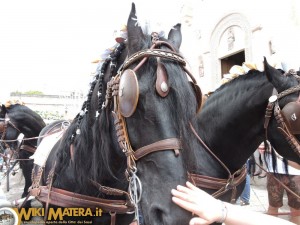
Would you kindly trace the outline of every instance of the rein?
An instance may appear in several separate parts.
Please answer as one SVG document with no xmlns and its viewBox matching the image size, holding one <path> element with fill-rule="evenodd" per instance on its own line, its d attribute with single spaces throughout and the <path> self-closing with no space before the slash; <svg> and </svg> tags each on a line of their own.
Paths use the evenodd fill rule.
<svg viewBox="0 0 300 225">
<path fill-rule="evenodd" d="M 227 172 L 228 174 L 228 179 L 224 179 L 202 175 L 198 174 L 188 173 L 188 177 L 189 181 L 193 183 L 194 185 L 198 187 L 211 189 L 216 190 L 218 190 L 211 195 L 217 198 L 226 193 L 227 191 L 232 190 L 231 201 L 233 204 L 236 200 L 236 187 L 242 183 L 245 179 L 247 172 L 246 166 L 245 165 L 240 169 L 233 173 L 231 173 L 227 166 L 220 160 L 204 142 L 198 134 L 190 122 L 190 127 L 193 133 L 199 141 L 205 148 L 220 164 Z"/>
</svg>

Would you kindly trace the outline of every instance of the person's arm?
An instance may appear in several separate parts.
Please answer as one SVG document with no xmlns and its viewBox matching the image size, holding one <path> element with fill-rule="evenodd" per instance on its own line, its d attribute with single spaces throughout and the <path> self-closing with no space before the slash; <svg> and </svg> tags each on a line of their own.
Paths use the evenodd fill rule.
<svg viewBox="0 0 300 225">
<path fill-rule="evenodd" d="M 177 186 L 177 190 L 173 189 L 171 191 L 173 195 L 172 199 L 174 203 L 198 216 L 191 219 L 190 225 L 199 225 L 210 224 L 214 222 L 223 222 L 227 225 L 262 225 L 260 224 L 269 225 L 279 224 L 282 225 L 290 225 L 295 224 L 277 217 L 276 217 L 265 214 L 244 209 L 242 207 L 233 205 L 229 203 L 222 202 L 216 199 L 207 193 L 199 189 L 189 182 L 186 182 L 187 187 L 179 185 Z"/>
</svg>

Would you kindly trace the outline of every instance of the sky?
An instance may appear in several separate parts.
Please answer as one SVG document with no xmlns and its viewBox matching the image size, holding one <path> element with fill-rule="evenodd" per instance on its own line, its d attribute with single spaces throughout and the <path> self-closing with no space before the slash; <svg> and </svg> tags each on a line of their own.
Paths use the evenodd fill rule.
<svg viewBox="0 0 300 225">
<path fill-rule="evenodd" d="M 47 94 L 56 93 L 63 91 L 84 91 L 88 89 L 91 76 L 97 65 L 90 63 L 99 57 L 104 50 L 115 43 L 113 35 L 114 30 L 120 28 L 122 24 L 126 24 L 130 10 L 132 1 L 126 0 L 111 0 L 107 1 L 95 0 L 11 0 L 7 1 L 0 1 L 0 75 L 2 84 L 0 90 L 0 99 L 7 98 L 12 91 L 41 91 Z M 163 1 L 151 1 L 135 0 L 137 13 L 140 18 L 154 18 L 158 20 L 166 19 L 166 13 L 158 10 L 156 5 L 164 6 Z M 175 0 L 169 9 L 167 18 L 171 20 L 173 12 L 173 18 L 177 18 L 180 10 L 181 1 Z"/>
</svg>

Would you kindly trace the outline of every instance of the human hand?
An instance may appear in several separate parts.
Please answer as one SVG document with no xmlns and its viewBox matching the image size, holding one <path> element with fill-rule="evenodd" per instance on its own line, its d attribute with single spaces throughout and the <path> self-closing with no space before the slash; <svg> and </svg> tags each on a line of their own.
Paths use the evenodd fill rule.
<svg viewBox="0 0 300 225">
<path fill-rule="evenodd" d="M 207 193 L 199 189 L 189 182 L 187 182 L 186 187 L 179 185 L 177 186 L 177 190 L 173 189 L 171 191 L 173 195 L 172 199 L 174 203 L 187 210 L 199 216 L 200 217 L 195 217 L 190 221 L 190 225 L 201 225 L 210 224 L 216 221 L 219 221 L 222 217 L 222 210 L 223 206 L 221 202 L 213 197 Z"/>
</svg>

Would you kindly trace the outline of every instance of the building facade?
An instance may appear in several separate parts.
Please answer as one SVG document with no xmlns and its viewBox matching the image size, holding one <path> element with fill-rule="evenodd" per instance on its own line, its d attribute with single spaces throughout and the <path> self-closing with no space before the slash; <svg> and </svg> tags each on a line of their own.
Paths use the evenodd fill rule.
<svg viewBox="0 0 300 225">
<path fill-rule="evenodd" d="M 199 84 L 204 93 L 215 89 L 219 84 L 224 74 L 228 73 L 230 68 L 234 65 L 240 65 L 244 62 L 256 63 L 259 69 L 263 69 L 262 65 L 263 57 L 266 57 L 270 64 L 285 70 L 291 69 L 295 69 L 299 70 L 300 62 L 297 56 L 300 50 L 300 2 L 296 0 L 277 0 L 272 2 L 255 0 L 248 1 L 226 0 L 228 1 L 214 0 L 186 0 L 182 8 L 182 21 L 183 43 L 181 50 L 190 64 L 191 69 Z"/>
</svg>

